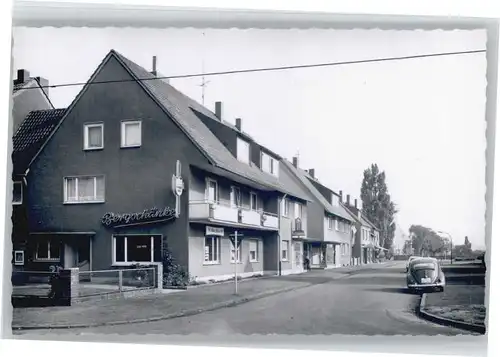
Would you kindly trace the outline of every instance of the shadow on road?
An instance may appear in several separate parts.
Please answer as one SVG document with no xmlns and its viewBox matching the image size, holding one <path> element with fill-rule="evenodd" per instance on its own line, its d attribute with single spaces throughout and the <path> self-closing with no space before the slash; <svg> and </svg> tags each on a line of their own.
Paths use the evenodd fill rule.
<svg viewBox="0 0 500 357">
<path fill-rule="evenodd" d="M 366 291 L 381 292 L 398 294 L 415 295 L 415 296 L 420 295 L 418 292 L 412 292 L 407 289 L 408 288 L 402 287 L 379 287 L 381 288 L 377 288 L 363 289 Z"/>
</svg>

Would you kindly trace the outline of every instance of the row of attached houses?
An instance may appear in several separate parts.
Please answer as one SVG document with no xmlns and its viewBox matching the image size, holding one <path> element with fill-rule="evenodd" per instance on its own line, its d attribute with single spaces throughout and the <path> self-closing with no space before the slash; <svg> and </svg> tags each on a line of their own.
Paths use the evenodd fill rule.
<svg viewBox="0 0 500 357">
<path fill-rule="evenodd" d="M 257 142 L 242 129 L 242 120 L 237 118 L 235 126 L 223 119 L 221 102 L 211 111 L 177 90 L 166 81 L 156 77 L 155 68 L 151 73 L 112 49 L 68 108 L 56 109 L 49 103 L 45 79 L 29 77 L 27 71 L 19 71 L 14 88 L 14 111 L 25 118 L 14 120 L 13 158 L 13 270 L 45 271 L 55 264 L 87 271 L 103 270 L 143 263 L 160 263 L 166 248 L 195 280 L 221 280 L 231 277 L 235 270 L 243 277 L 268 274 L 299 274 L 307 267 L 330 268 L 373 261 L 373 249 L 380 249 L 377 229 L 361 213 L 360 208 L 321 184 L 314 176 L 314 170 L 305 171 L 299 167 L 297 157 L 290 162 Z M 39 100 L 20 100 L 29 93 L 29 97 L 44 96 Z M 41 90 L 23 88 L 33 81 Z"/>
</svg>

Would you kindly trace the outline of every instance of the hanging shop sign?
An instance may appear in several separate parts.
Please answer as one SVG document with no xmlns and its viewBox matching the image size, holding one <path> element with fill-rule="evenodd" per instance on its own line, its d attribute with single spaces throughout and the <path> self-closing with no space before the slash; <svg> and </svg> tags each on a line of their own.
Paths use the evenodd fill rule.
<svg viewBox="0 0 500 357">
<path fill-rule="evenodd" d="M 180 217 L 180 205 L 181 201 L 180 200 L 185 188 L 184 181 L 182 177 L 182 168 L 181 163 L 178 159 L 176 162 L 175 174 L 173 174 L 172 179 L 172 191 L 174 195 L 175 199 L 175 213 L 176 217 Z"/>
<path fill-rule="evenodd" d="M 172 190 L 174 194 L 176 197 L 180 197 L 182 194 L 185 188 L 183 178 L 181 177 L 182 173 L 182 169 L 181 164 L 179 160 L 177 160 L 176 165 L 176 171 L 174 175 L 172 177 Z"/>
<path fill-rule="evenodd" d="M 107 227 L 118 227 L 143 224 L 160 222 L 172 220 L 176 217 L 176 211 L 170 207 L 166 207 L 162 209 L 154 208 L 146 209 L 142 212 L 130 213 L 117 213 L 109 212 L 104 215 L 101 220 L 102 224 Z"/>
</svg>

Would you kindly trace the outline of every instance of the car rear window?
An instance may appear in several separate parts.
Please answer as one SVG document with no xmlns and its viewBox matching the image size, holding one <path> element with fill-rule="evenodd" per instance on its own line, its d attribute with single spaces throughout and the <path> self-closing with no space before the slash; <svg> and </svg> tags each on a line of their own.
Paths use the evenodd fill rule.
<svg viewBox="0 0 500 357">
<path fill-rule="evenodd" d="M 433 268 L 436 264 L 436 262 L 435 260 L 427 259 L 416 259 L 412 261 L 411 262 L 411 266 L 419 265 L 423 264 L 432 265 Z"/>
<path fill-rule="evenodd" d="M 436 266 L 435 263 L 423 263 L 419 262 L 417 263 L 412 265 L 412 269 L 417 270 L 434 270 Z"/>
</svg>

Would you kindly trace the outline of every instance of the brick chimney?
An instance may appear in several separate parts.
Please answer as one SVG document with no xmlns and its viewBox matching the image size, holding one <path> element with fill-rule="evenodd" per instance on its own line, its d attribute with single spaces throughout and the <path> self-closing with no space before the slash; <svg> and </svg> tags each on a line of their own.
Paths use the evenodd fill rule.
<svg viewBox="0 0 500 357">
<path fill-rule="evenodd" d="M 346 202 L 349 207 L 350 205 L 350 197 L 349 193 L 346 197 Z"/>
<path fill-rule="evenodd" d="M 17 77 L 18 78 L 14 79 L 14 85 L 20 84 L 23 83 L 29 79 L 30 77 L 29 71 L 28 71 L 24 69 L 20 69 L 18 70 L 17 71 Z"/>
<path fill-rule="evenodd" d="M 222 121 L 222 111 L 223 107 L 222 106 L 222 102 L 218 101 L 219 102 L 215 102 L 215 114 L 217 118 L 221 121 Z"/>
<path fill-rule="evenodd" d="M 342 190 L 339 190 L 339 198 L 340 202 L 344 203 L 342 202 L 344 202 L 343 199 L 343 194 Z"/>
<path fill-rule="evenodd" d="M 156 78 L 157 74 L 157 57 L 155 56 L 153 56 L 152 61 L 152 72 L 151 72 Z"/>
<path fill-rule="evenodd" d="M 315 178 L 315 169 L 309 169 L 308 171 L 310 176 L 313 178 Z"/>
<path fill-rule="evenodd" d="M 357 210 L 358 208 L 358 201 L 356 198 L 354 201 L 354 206 Z"/>
<path fill-rule="evenodd" d="M 292 162 L 294 167 L 297 168 L 298 168 L 298 158 L 296 155 L 294 158 L 293 156 L 293 160 Z"/>
<path fill-rule="evenodd" d="M 241 131 L 242 126 L 242 122 L 241 118 L 236 118 L 235 123 L 236 121 L 235 125 L 238 130 Z"/>
</svg>

